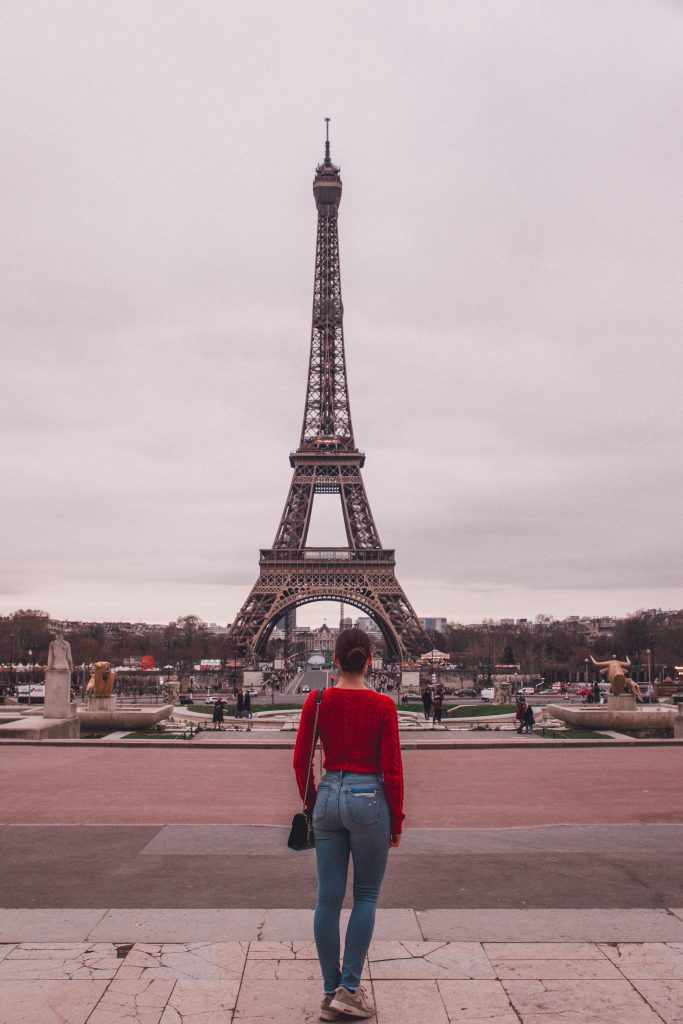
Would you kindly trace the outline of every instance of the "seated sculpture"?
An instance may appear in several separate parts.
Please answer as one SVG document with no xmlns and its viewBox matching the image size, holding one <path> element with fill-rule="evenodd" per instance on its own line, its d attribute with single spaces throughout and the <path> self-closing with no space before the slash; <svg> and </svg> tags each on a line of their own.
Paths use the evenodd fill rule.
<svg viewBox="0 0 683 1024">
<path fill-rule="evenodd" d="M 102 661 L 94 664 L 92 674 L 86 688 L 86 694 L 98 697 L 111 697 L 114 685 L 116 678 L 116 674 L 109 662 Z"/>
</svg>

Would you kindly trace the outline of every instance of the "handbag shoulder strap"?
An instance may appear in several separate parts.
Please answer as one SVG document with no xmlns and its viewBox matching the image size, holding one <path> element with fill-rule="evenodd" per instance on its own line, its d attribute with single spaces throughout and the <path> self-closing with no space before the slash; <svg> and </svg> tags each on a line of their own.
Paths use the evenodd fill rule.
<svg viewBox="0 0 683 1024">
<path fill-rule="evenodd" d="M 309 760 L 306 780 L 306 784 L 303 805 L 305 811 L 307 801 L 315 749 L 317 738 L 318 715 L 322 700 L 323 690 L 318 690 L 316 697 L 316 705 L 313 732 Z"/>
</svg>

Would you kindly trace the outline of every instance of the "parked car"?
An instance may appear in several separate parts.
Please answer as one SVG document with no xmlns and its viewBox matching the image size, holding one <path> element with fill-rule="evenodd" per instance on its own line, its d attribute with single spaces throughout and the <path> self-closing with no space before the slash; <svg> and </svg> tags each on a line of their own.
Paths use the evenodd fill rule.
<svg viewBox="0 0 683 1024">
<path fill-rule="evenodd" d="M 529 686 L 527 687 L 523 687 L 518 690 L 518 694 L 525 696 L 535 695 L 536 692 L 533 686 Z"/>
<path fill-rule="evenodd" d="M 180 705 L 188 705 L 194 703 L 194 697 L 190 694 L 182 694 L 178 697 Z"/>
<path fill-rule="evenodd" d="M 455 691 L 455 696 L 463 698 L 476 698 L 477 695 L 474 689 L 463 688 Z"/>
<path fill-rule="evenodd" d="M 251 688 L 248 692 L 249 696 L 252 697 L 258 696 L 259 694 L 257 689 Z"/>
<path fill-rule="evenodd" d="M 495 690 L 494 686 L 489 688 L 485 688 L 481 690 L 480 695 L 481 700 L 485 702 L 489 701 L 493 701 L 495 696 Z"/>
</svg>

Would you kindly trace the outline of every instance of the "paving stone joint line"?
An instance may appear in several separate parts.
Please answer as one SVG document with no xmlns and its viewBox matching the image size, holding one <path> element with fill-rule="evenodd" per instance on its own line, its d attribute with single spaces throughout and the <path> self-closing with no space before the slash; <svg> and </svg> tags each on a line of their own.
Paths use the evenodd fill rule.
<svg viewBox="0 0 683 1024">
<path fill-rule="evenodd" d="M 0 945 L 0 1024 L 50 1021 L 55 1005 L 70 1024 L 106 1024 L 125 1020 L 144 1024 L 222 1024 L 250 1020 L 280 1024 L 316 1020 L 321 984 L 314 943 L 310 940 L 172 943 L 14 943 Z M 377 940 L 371 945 L 363 976 L 377 1007 L 376 1024 L 479 1022 L 535 1024 L 565 1019 L 591 1024 L 619 1021 L 630 1024 L 675 1024 L 683 1018 L 683 942 L 610 943 L 434 942 Z"/>
</svg>

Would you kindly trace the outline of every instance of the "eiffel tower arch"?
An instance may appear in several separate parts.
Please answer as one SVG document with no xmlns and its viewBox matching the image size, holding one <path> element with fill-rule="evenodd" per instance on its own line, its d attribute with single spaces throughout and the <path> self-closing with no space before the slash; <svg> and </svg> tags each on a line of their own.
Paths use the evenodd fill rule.
<svg viewBox="0 0 683 1024">
<path fill-rule="evenodd" d="M 275 623 L 290 609 L 318 601 L 334 601 L 354 606 L 374 620 L 382 633 L 389 662 L 399 662 L 411 651 L 404 641 L 411 624 L 410 619 L 414 614 L 395 577 L 393 551 L 368 552 L 367 557 L 348 555 L 348 549 L 341 548 L 317 549 L 305 549 L 306 564 L 302 565 L 299 556 L 267 549 L 261 551 L 259 578 L 234 624 L 230 633 L 243 653 L 263 654 Z M 247 629 L 249 639 L 239 640 L 241 621 Z M 417 638 L 420 651 L 427 647 L 420 634 Z M 395 622 L 404 623 L 407 628 L 400 632 Z"/>
<path fill-rule="evenodd" d="M 306 401 L 299 448 L 289 454 L 293 477 L 272 548 L 260 549 L 259 577 L 229 630 L 228 639 L 234 650 L 249 658 L 263 653 L 275 623 L 288 609 L 315 601 L 332 600 L 355 606 L 368 614 L 380 627 L 390 661 L 400 661 L 428 649 L 430 643 L 395 575 L 395 551 L 382 547 L 366 494 L 361 472 L 366 456 L 356 447 L 352 426 L 346 373 L 338 232 L 338 216 L 342 187 L 339 169 L 331 162 L 328 130 L 323 163 L 316 168 L 313 189 L 318 215 L 311 340 Z M 314 499 L 317 494 L 337 494 L 340 498 L 348 546 L 325 548 L 306 546 Z"/>
</svg>

